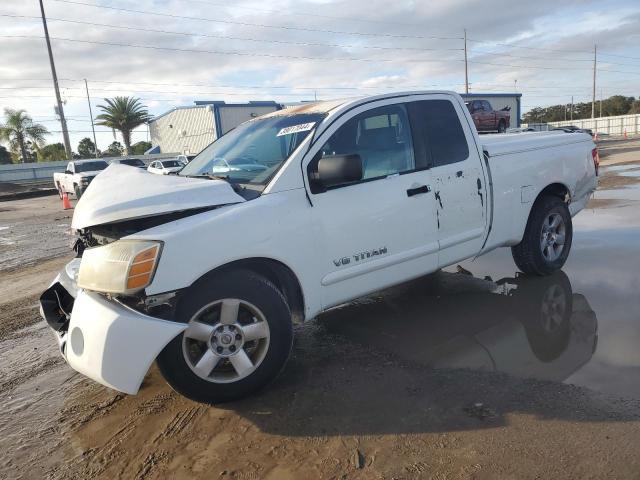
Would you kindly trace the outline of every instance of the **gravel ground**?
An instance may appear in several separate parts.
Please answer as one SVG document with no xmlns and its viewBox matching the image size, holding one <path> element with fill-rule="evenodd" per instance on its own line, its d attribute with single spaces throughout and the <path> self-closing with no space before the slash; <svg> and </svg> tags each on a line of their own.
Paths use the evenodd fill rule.
<svg viewBox="0 0 640 480">
<path fill-rule="evenodd" d="M 219 408 L 193 403 L 172 392 L 153 367 L 137 396 L 122 395 L 77 375 L 62 362 L 53 337 L 38 316 L 36 298 L 70 257 L 68 227 L 70 219 L 55 196 L 0 204 L 0 237 L 0 301 L 0 478 L 15 479 L 137 478 L 269 479 L 328 478 L 332 479 L 583 478 L 639 478 L 640 408 L 640 335 L 638 286 L 640 282 L 640 190 L 633 172 L 639 165 L 603 172 L 603 187 L 589 207 L 576 218 L 573 250 L 564 274 L 538 282 L 518 280 L 508 250 L 498 251 L 462 266 L 379 293 L 331 311 L 297 329 L 292 358 L 280 378 L 260 395 Z M 543 336 L 538 327 L 548 291 L 561 292 L 566 303 L 560 327 Z"/>
<path fill-rule="evenodd" d="M 61 201 L 56 197 L 52 195 L 38 198 L 0 202 L 0 272 L 33 264 L 41 260 L 69 254 L 71 244 L 73 240 L 70 230 L 72 211 L 62 209 Z"/>
</svg>

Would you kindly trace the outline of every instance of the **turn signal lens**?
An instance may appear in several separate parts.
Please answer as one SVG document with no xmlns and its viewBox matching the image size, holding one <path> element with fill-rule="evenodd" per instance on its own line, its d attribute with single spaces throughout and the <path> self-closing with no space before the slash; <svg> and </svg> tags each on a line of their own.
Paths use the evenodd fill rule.
<svg viewBox="0 0 640 480">
<path fill-rule="evenodd" d="M 161 242 L 141 240 L 120 240 L 107 245 L 86 249 L 83 254 L 78 275 L 78 287 L 98 292 L 131 294 L 148 286 L 151 282 L 161 254 Z"/>
<path fill-rule="evenodd" d="M 134 289 L 143 288 L 149 284 L 154 271 L 159 248 L 158 244 L 136 255 L 134 258 L 129 271 L 127 282 L 127 289 Z"/>
</svg>

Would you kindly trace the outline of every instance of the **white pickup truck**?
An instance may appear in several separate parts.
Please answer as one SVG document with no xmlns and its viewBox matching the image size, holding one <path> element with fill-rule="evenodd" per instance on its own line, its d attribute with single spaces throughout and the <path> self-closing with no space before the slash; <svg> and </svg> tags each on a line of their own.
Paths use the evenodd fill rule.
<svg viewBox="0 0 640 480">
<path fill-rule="evenodd" d="M 93 179 L 103 170 L 107 168 L 108 164 L 103 160 L 78 160 L 69 162 L 64 173 L 54 173 L 53 177 L 55 186 L 58 191 L 60 198 L 66 193 L 75 195 L 77 199 L 79 199 Z"/>
<path fill-rule="evenodd" d="M 598 152 L 588 134 L 567 135 L 562 132 L 479 136 L 461 96 L 450 92 L 410 92 L 306 105 L 252 119 L 216 140 L 175 176 L 161 176 L 133 170 L 122 176 L 123 166 L 113 165 L 97 177 L 76 208 L 71 226 L 78 232 L 77 254 L 41 297 L 41 313 L 56 333 L 62 353 L 71 367 L 106 386 L 135 395 L 154 360 L 171 387 L 193 400 L 212 403 L 234 400 L 262 388 L 282 370 L 292 347 L 293 323 L 315 317 L 319 312 L 377 290 L 406 281 L 500 247 L 511 247 L 516 264 L 525 274 L 546 275 L 563 267 L 572 243 L 572 217 L 584 207 L 597 185 Z M 222 159 L 237 166 L 220 177 L 211 174 Z"/>
</svg>

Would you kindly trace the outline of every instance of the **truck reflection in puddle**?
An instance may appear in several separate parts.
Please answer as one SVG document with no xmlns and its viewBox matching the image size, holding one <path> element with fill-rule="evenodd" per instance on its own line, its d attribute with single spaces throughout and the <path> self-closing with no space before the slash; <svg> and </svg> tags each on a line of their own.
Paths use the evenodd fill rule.
<svg viewBox="0 0 640 480">
<path fill-rule="evenodd" d="M 369 296 L 327 312 L 320 319 L 331 332 L 339 334 L 352 341 L 393 353 L 406 360 L 437 368 L 464 368 L 504 372 L 515 376 L 557 381 L 565 380 L 590 360 L 597 346 L 597 318 L 584 296 L 573 293 L 569 278 L 561 271 L 549 277 L 533 277 L 517 276 L 496 281 L 478 278 L 464 273 L 441 272 Z"/>
</svg>

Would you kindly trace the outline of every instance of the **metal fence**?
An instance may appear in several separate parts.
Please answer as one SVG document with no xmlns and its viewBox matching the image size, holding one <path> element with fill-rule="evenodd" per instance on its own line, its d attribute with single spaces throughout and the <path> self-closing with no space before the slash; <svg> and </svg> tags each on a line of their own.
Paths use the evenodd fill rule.
<svg viewBox="0 0 640 480">
<path fill-rule="evenodd" d="M 555 122 L 541 123 L 523 124 L 522 127 L 530 126 L 538 130 L 548 130 L 557 127 L 573 125 L 579 128 L 591 129 L 594 133 L 618 136 L 640 134 L 640 113 L 633 115 L 629 115 L 602 117 L 592 119 L 572 120 Z"/>
<path fill-rule="evenodd" d="M 25 183 L 37 181 L 41 181 L 53 178 L 53 174 L 57 172 L 64 172 L 69 161 L 57 161 L 55 162 L 31 163 L 18 164 L 0 165 L 0 182 Z M 152 154 L 150 155 L 134 155 L 128 156 L 125 158 L 137 158 L 142 160 L 147 164 L 156 159 L 171 158 L 175 158 L 176 154 Z M 124 157 L 106 157 L 101 159 L 109 162 L 113 160 L 124 158 Z"/>
</svg>

